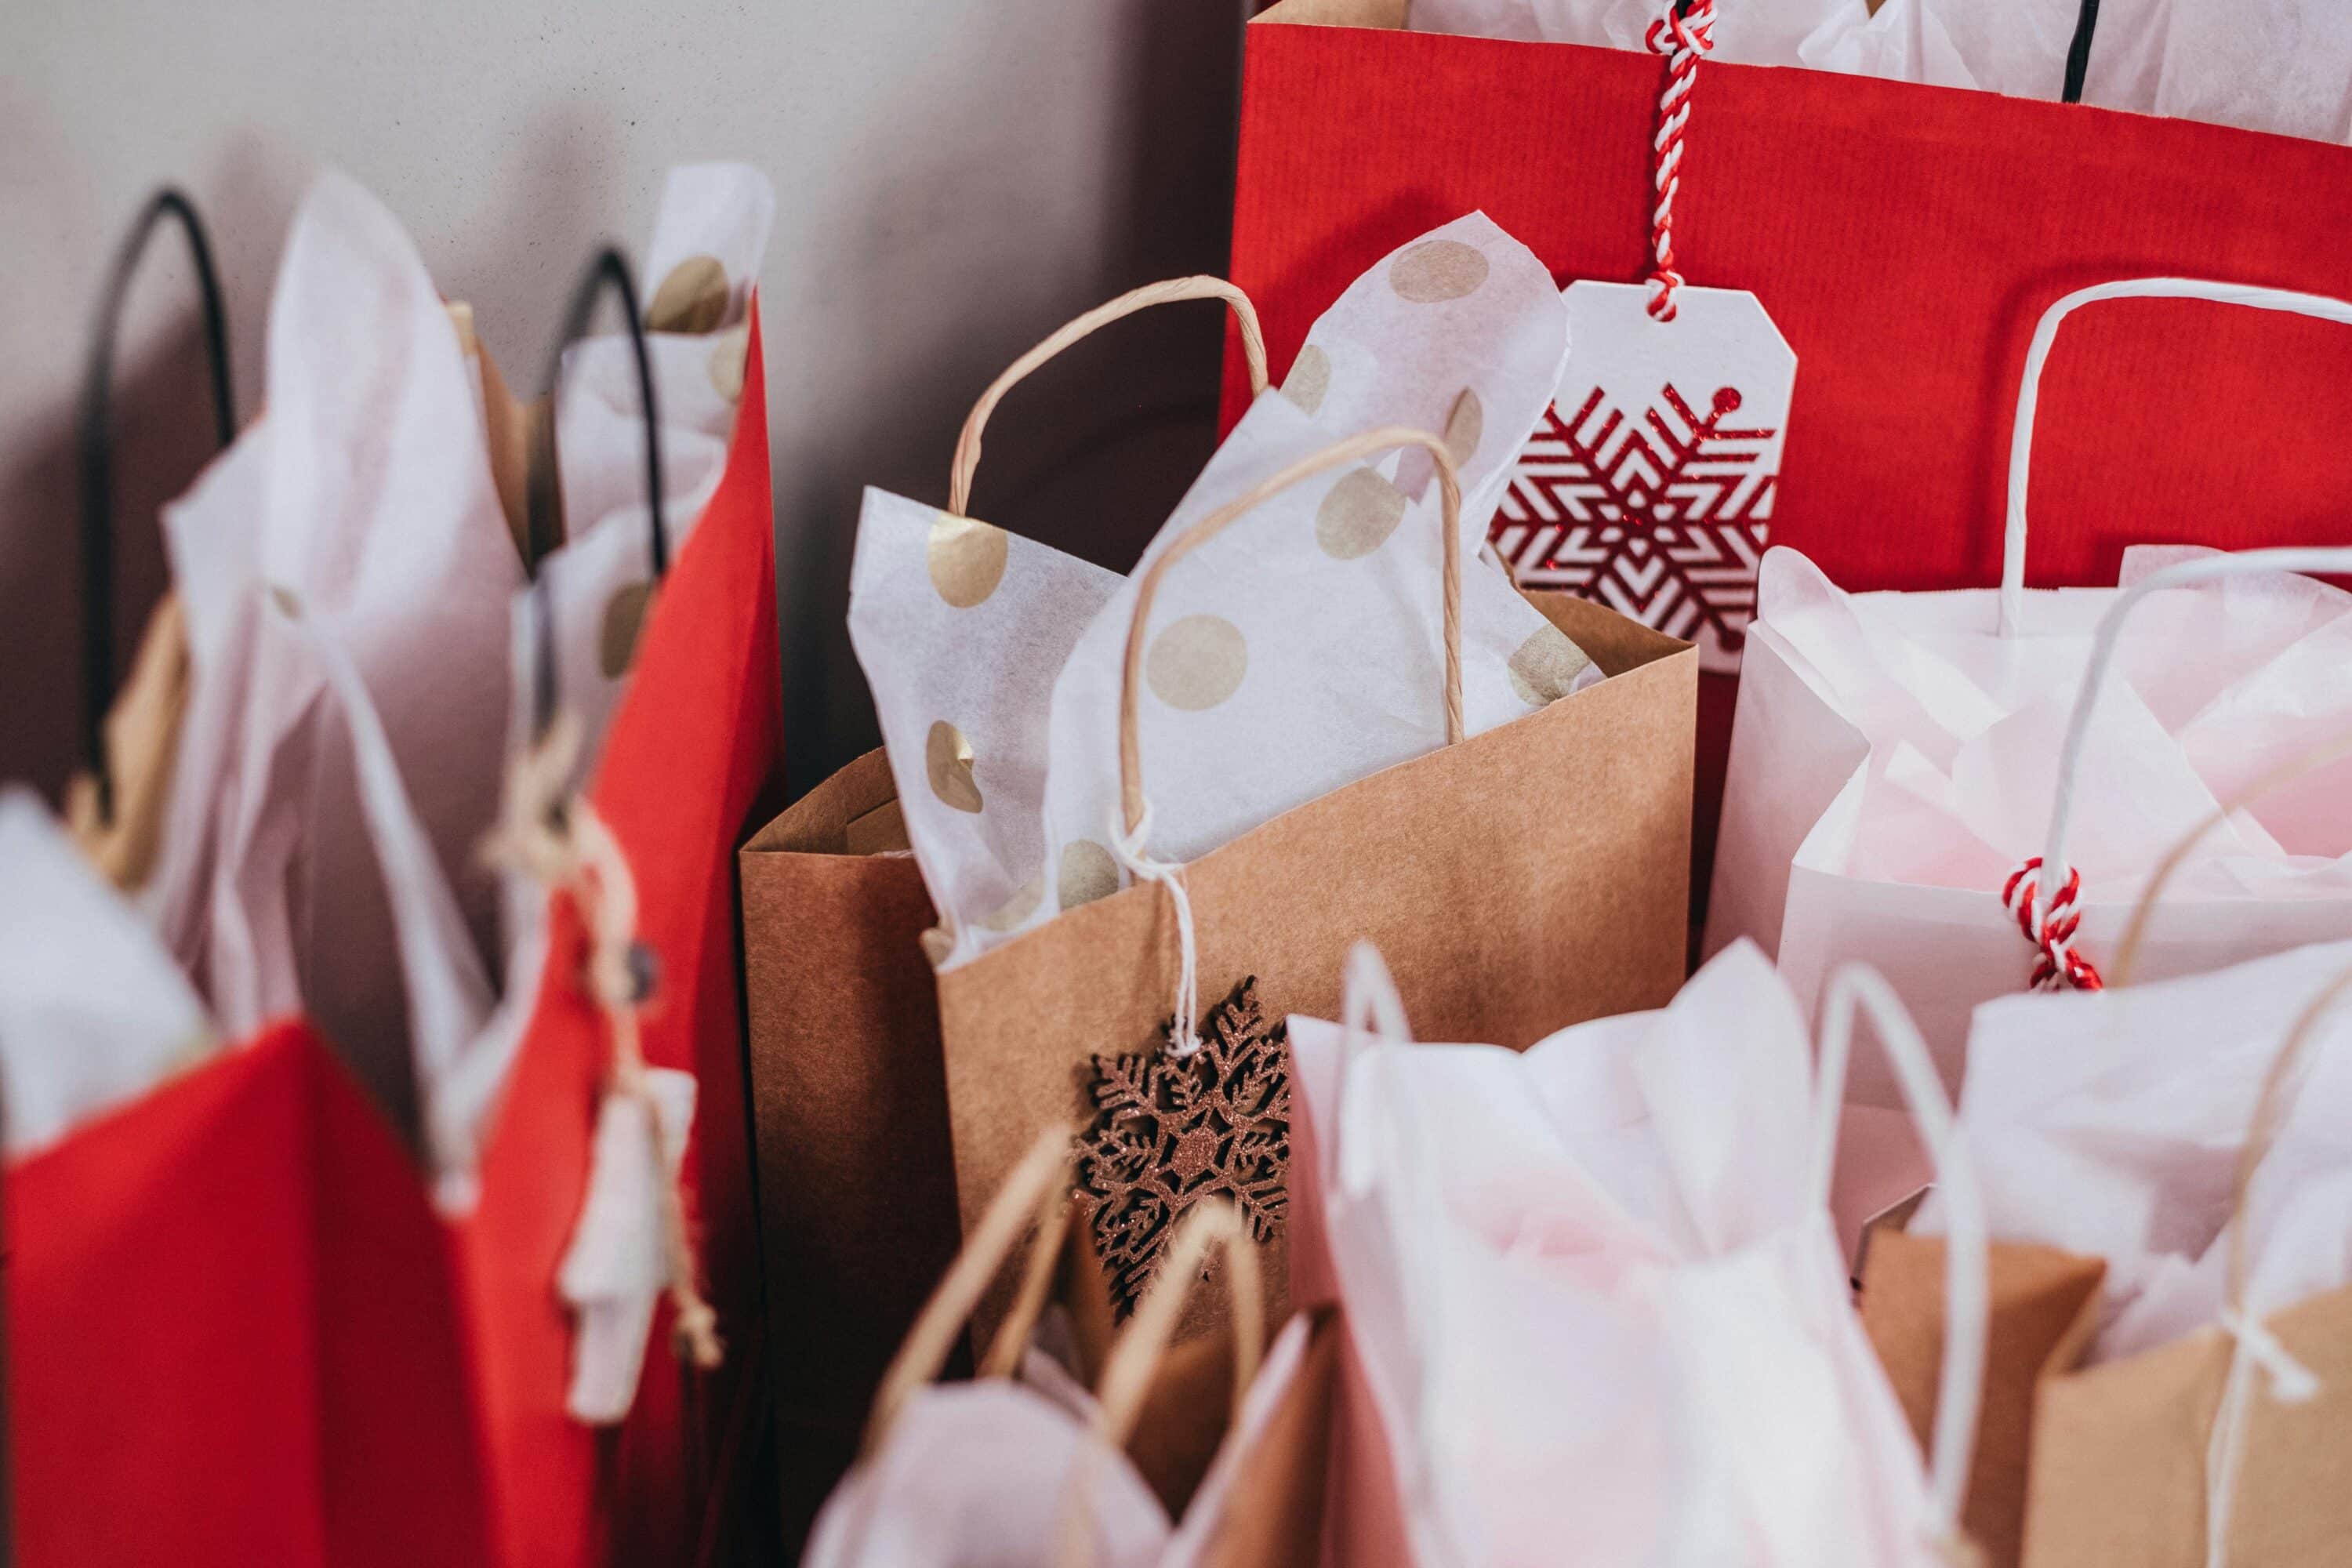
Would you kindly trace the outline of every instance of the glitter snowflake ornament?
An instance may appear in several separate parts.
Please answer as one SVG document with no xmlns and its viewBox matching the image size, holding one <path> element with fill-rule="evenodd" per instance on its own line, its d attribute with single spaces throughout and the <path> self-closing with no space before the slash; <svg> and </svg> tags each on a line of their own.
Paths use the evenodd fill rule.
<svg viewBox="0 0 2352 1568">
<path fill-rule="evenodd" d="M 1680 287 L 1674 320 L 1661 321 L 1649 313 L 1647 287 L 1578 281 L 1564 291 L 1570 320 L 1570 353 L 1559 395 L 1523 450 L 1489 531 L 1493 545 L 1522 586 L 1569 590 L 1699 647 L 1705 669 L 1734 671 L 1754 607 L 1757 569 L 1766 548 L 1796 368 L 1795 355 L 1754 296 L 1743 290 Z"/>
<path fill-rule="evenodd" d="M 1139 1054 L 1095 1055 L 1090 1089 L 1095 1113 L 1078 1145 L 1077 1188 L 1091 1204 L 1090 1228 L 1119 1317 L 1127 1316 L 1145 1291 L 1176 1223 L 1193 1204 L 1210 1196 L 1232 1201 L 1256 1242 L 1272 1241 L 1285 1214 L 1291 1102 L 1286 1032 L 1281 1022 L 1267 1026 L 1250 978 L 1206 1016 L 1200 1050 L 1180 1058 L 1165 1046 Z"/>
</svg>

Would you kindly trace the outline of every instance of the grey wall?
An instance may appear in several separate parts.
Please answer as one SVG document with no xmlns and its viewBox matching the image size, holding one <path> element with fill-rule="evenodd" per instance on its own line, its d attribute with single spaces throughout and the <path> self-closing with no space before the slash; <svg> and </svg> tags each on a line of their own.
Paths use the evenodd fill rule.
<svg viewBox="0 0 2352 1568">
<path fill-rule="evenodd" d="M 867 482 L 943 501 L 951 441 L 971 400 L 1003 364 L 1068 317 L 1129 285 L 1224 264 L 1241 0 L 0 0 L 0 773 L 55 787 L 75 763 L 79 663 L 70 416 L 90 303 L 117 233 L 154 183 L 182 183 L 207 213 L 226 274 L 242 414 L 258 409 L 267 299 L 281 234 L 311 170 L 338 164 L 404 215 L 446 295 L 474 302 L 479 332 L 519 385 L 537 374 L 573 275 L 599 237 L 641 246 L 666 165 L 716 156 L 756 162 L 776 184 L 779 217 L 763 279 L 790 777 L 802 788 L 874 741 L 873 719 L 841 625 L 858 490 Z M 1197 303 L 1129 323 L 1076 350 L 998 413 L 974 499 L 980 515 L 1124 569 L 1210 448 L 1221 322 Z M 134 634 L 163 579 L 152 514 L 202 463 L 206 423 L 186 279 L 173 247 L 159 246 L 137 289 L 119 375 L 121 623 Z"/>
</svg>

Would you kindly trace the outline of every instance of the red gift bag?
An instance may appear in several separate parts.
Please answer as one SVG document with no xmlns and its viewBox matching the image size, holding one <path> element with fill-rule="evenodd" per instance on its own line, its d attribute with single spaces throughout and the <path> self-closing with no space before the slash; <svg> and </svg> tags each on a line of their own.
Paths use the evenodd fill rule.
<svg viewBox="0 0 2352 1568">
<path fill-rule="evenodd" d="M 1674 208 L 1675 264 L 1690 283 L 1754 291 L 1800 363 L 1769 542 L 1800 548 L 1845 589 L 1981 587 L 2000 579 L 2004 464 L 2016 392 L 2034 321 L 2062 294 L 2116 277 L 2168 274 L 2238 279 L 2342 297 L 2352 278 L 2340 231 L 2352 211 L 2352 149 L 2195 122 L 1818 72 L 1706 62 L 1696 69 Z M 1416 234 L 1476 207 L 1531 247 L 1560 279 L 1636 283 L 1651 268 L 1652 156 L 1665 63 L 1650 54 L 1405 32 L 1402 0 L 1283 0 L 1247 27 L 1230 277 L 1258 303 L 1273 363 L 1287 364 L 1314 319 L 1364 268 Z M 2227 548 L 2340 542 L 2343 472 L 2334 406 L 2352 351 L 2326 324 L 2265 313 L 2135 301 L 2096 318 L 2045 380 L 2033 457 L 2038 582 L 2111 584 L 2127 543 L 2187 542 Z M 1703 680 L 1698 815 L 1702 859 L 1713 838 L 1734 681 Z M 1660 603 L 1647 560 L 1601 590 L 1615 608 L 1637 616 Z M 1237 345 L 1228 343 L 1224 406 L 1228 425 L 1248 402 Z"/>
<path fill-rule="evenodd" d="M 597 1118 L 614 1068 L 609 1019 L 583 987 L 587 942 L 569 895 L 551 893 L 549 961 L 486 1140 L 474 1205 L 455 1217 L 436 1207 L 409 1150 L 330 1047 L 299 1020 L 271 1026 L 15 1164 L 5 1184 L 8 1458 L 18 1560 L 30 1564 L 530 1564 L 719 1562 L 748 1488 L 761 1371 L 730 863 L 740 828 L 773 774 L 781 725 L 761 338 L 756 297 L 748 303 L 743 382 L 723 474 L 647 610 L 631 675 L 584 796 L 632 869 L 637 941 L 653 953 L 661 978 L 642 1020 L 645 1064 L 692 1071 L 698 1083 L 682 1184 L 726 1361 L 709 1376 L 655 1352 L 624 1426 L 600 1431 L 567 1415 L 575 1323 L 555 1281 L 580 1218 Z M 150 210 L 117 267 L 114 295 L 160 211 L 188 223 L 216 344 L 218 300 L 194 216 L 174 197 Z M 89 409 L 103 439 L 103 386 Z"/>
</svg>

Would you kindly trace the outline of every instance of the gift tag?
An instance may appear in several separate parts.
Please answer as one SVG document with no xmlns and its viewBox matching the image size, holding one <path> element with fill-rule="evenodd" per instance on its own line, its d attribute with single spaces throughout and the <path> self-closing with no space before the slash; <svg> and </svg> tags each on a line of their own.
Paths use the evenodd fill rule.
<svg viewBox="0 0 2352 1568">
<path fill-rule="evenodd" d="M 1559 395 L 1522 451 L 1490 530 L 1490 542 L 1523 587 L 1568 590 L 1699 647 L 1704 669 L 1734 672 L 1756 599 L 1756 573 L 1768 539 L 1797 359 L 1754 295 L 1744 290 L 1679 286 L 1671 320 L 1654 319 L 1650 285 L 1579 281 L 1563 291 L 1570 323 L 1570 354 Z"/>
</svg>

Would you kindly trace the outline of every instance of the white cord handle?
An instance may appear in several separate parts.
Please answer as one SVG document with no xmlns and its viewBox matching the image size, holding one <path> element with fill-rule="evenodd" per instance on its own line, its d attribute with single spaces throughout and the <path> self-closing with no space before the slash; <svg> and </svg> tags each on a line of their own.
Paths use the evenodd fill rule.
<svg viewBox="0 0 2352 1568">
<path fill-rule="evenodd" d="M 1342 1007 L 1343 1041 L 1337 1080 L 1331 1100 L 1335 1108 L 1345 1107 L 1349 1079 L 1359 1058 L 1370 1048 L 1373 1037 L 1410 1044 L 1412 1037 L 1400 994 L 1378 949 L 1369 941 L 1359 940 L 1351 948 L 1344 967 Z M 1340 1182 L 1339 1116 L 1335 1113 L 1321 1151 L 1327 1190 L 1336 1189 Z"/>
<path fill-rule="evenodd" d="M 1948 1221 L 1946 1326 L 1930 1458 L 1935 1533 L 1945 1540 L 1958 1533 L 1981 1406 L 1989 1329 L 1988 1242 L 1983 1204 L 1965 1142 L 1960 1136 L 1928 1047 L 1892 986 L 1874 969 L 1859 963 L 1844 965 L 1832 976 L 1824 1007 L 1815 1089 L 1814 1142 L 1810 1176 L 1812 1206 L 1828 1209 L 1856 1011 L 1866 1011 L 1930 1156 Z"/>
<path fill-rule="evenodd" d="M 2000 632 L 2004 637 L 2017 635 L 2021 623 L 2025 576 L 2026 507 L 2032 437 L 2042 371 L 2062 321 L 2081 307 L 2104 300 L 2137 298 L 2195 300 L 2297 314 L 2352 326 L 2352 304 L 2329 297 L 2257 286 L 2167 277 L 2125 279 L 2090 287 L 2066 295 L 2043 312 L 2032 339 L 2021 378 L 2009 467 L 2003 571 L 2000 600 Z"/>
<path fill-rule="evenodd" d="M 2154 593 L 2213 580 L 2265 572 L 2319 574 L 2352 574 L 2352 548 L 2288 547 L 2253 550 L 2188 560 L 2158 570 L 2124 592 L 2104 614 L 2095 632 L 2092 650 L 2062 743 L 2056 787 L 2034 899 L 2034 925 L 2038 931 L 2048 917 L 2053 899 L 2069 878 L 2063 849 L 2074 807 L 2078 763 L 2086 744 L 2088 729 L 2125 622 L 2138 605 Z"/>
</svg>

